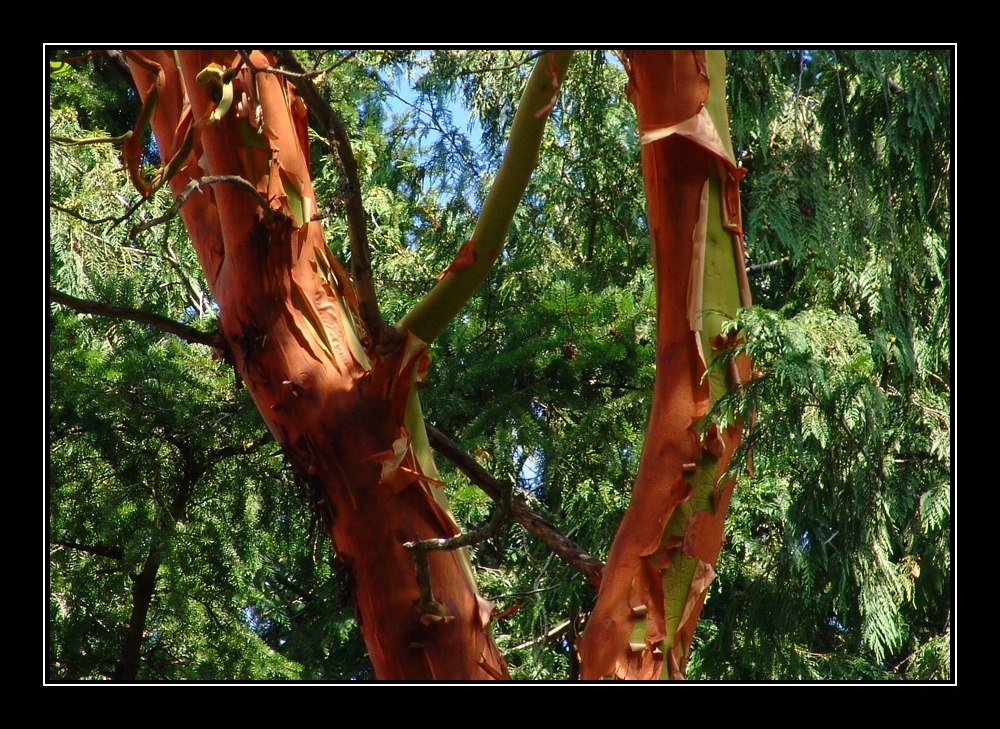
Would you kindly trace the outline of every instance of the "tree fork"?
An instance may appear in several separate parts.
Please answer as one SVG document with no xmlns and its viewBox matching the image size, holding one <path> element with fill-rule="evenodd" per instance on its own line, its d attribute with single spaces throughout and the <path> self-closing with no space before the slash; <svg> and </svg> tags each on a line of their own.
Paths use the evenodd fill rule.
<svg viewBox="0 0 1000 729">
<path fill-rule="evenodd" d="M 130 67 L 163 158 L 172 162 L 161 176 L 178 198 L 192 181 L 207 176 L 240 176 L 253 185 L 269 205 L 262 211 L 258 198 L 233 185 L 203 186 L 179 208 L 220 312 L 220 328 L 239 372 L 271 432 L 297 468 L 321 486 L 333 515 L 331 534 L 340 557 L 353 573 L 357 614 L 376 676 L 383 679 L 488 679 L 508 676 L 488 629 L 493 606 L 478 594 L 464 549 L 427 554 L 433 601 L 422 600 L 411 555 L 403 543 L 452 537 L 459 533 L 437 479 L 413 385 L 427 368 L 426 344 L 404 328 L 399 346 L 387 352 L 358 336 L 359 302 L 345 269 L 328 251 L 319 222 L 309 173 L 306 105 L 283 76 L 254 71 L 274 66 L 274 59 L 256 51 L 247 64 L 237 51 L 153 51 L 127 54 Z M 561 52 L 557 62 L 539 59 L 515 119 L 507 160 L 497 178 L 505 182 L 503 194 L 520 196 L 537 151 L 546 114 L 570 55 Z M 477 244 L 489 244 L 476 266 L 451 266 L 442 283 L 463 282 L 458 291 L 423 302 L 420 315 L 433 323 L 425 339 L 454 312 L 467 283 L 484 273 L 508 227 L 514 207 L 509 200 L 500 207 L 487 203 L 488 227 L 477 226 Z"/>
<path fill-rule="evenodd" d="M 125 307 L 117 307 L 99 302 L 71 297 L 50 287 L 49 292 L 51 300 L 76 311 L 115 319 L 135 321 L 146 324 L 158 330 L 173 334 L 186 342 L 203 344 L 214 349 L 231 363 L 231 356 L 228 346 L 218 331 L 204 332 L 156 314 Z M 589 579 L 596 588 L 604 565 L 530 507 L 522 494 L 514 493 L 510 512 L 515 520 L 569 566 Z M 501 503 L 507 490 L 513 489 L 513 483 L 495 478 L 485 470 L 450 438 L 426 421 L 424 425 L 431 447 L 450 462 L 495 502 Z"/>
</svg>

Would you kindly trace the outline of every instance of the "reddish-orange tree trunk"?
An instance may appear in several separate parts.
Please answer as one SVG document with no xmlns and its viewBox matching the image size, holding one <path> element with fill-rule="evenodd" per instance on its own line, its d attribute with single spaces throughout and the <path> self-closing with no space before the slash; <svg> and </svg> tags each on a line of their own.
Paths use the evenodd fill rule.
<svg viewBox="0 0 1000 729">
<path fill-rule="evenodd" d="M 310 482 L 331 516 L 331 533 L 339 555 L 352 572 L 358 617 L 377 678 L 389 679 L 487 679 L 507 676 L 506 668 L 488 633 L 491 605 L 477 594 L 463 552 L 441 551 L 428 555 L 433 601 L 422 600 L 415 575 L 414 558 L 402 545 L 414 540 L 454 536 L 455 522 L 433 492 L 438 487 L 415 455 L 403 415 L 413 385 L 427 363 L 424 344 L 409 334 L 389 353 L 380 352 L 365 337 L 348 274 L 329 253 L 318 221 L 309 173 L 306 107 L 283 77 L 262 71 L 274 61 L 261 53 L 251 54 L 251 70 L 235 51 L 146 51 L 127 53 L 163 161 L 173 160 L 164 174 L 176 198 L 195 180 L 210 179 L 187 197 L 180 210 L 219 308 L 220 326 L 238 370 L 268 426 L 302 478 Z M 138 134 L 125 152 L 135 162 Z M 134 174 L 139 188 L 155 187 Z"/>
<path fill-rule="evenodd" d="M 740 176 L 729 144 L 724 92 L 724 59 L 719 51 L 640 51 L 628 55 L 629 94 L 637 109 L 642 145 L 642 164 L 653 250 L 657 298 L 657 370 L 649 425 L 632 499 L 609 554 L 597 602 L 580 644 L 583 678 L 683 678 L 692 636 L 722 542 L 722 529 L 733 483 L 721 480 L 740 438 L 740 423 L 709 415 L 710 408 L 728 386 L 741 384 L 747 374 L 747 362 L 707 371 L 716 355 L 736 342 L 719 334 L 725 320 L 750 303 L 743 258 L 737 183 Z"/>
</svg>

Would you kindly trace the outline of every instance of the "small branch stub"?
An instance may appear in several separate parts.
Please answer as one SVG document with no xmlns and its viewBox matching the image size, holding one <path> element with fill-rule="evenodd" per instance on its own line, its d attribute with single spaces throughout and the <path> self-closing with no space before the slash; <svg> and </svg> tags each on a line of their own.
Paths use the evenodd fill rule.
<svg viewBox="0 0 1000 729">
<path fill-rule="evenodd" d="M 449 551 L 480 543 L 497 535 L 508 522 L 512 508 L 513 489 L 511 484 L 507 483 L 488 524 L 481 528 L 449 538 L 435 538 L 405 542 L 403 546 L 412 552 L 415 561 L 416 577 L 421 596 L 421 611 L 425 613 L 429 610 L 436 612 L 441 605 L 434 600 L 431 588 L 429 567 L 427 554 L 432 551 Z"/>
</svg>

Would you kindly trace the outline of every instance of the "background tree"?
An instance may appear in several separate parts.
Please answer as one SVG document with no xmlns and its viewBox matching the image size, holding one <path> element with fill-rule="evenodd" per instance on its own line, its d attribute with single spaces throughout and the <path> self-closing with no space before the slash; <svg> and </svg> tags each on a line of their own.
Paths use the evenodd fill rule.
<svg viewBox="0 0 1000 729">
<path fill-rule="evenodd" d="M 764 375 L 749 393 L 758 410 L 753 479 L 742 477 L 735 490 L 725 546 L 695 640 L 688 676 L 735 678 L 941 678 L 950 674 L 950 54 L 944 51 L 730 52 L 729 103 L 737 156 L 749 170 L 742 189 L 752 285 L 760 308 L 746 317 L 748 347 Z M 142 679 L 196 677 L 364 677 L 370 674 L 349 613 L 335 604 L 346 592 L 325 548 L 309 538 L 309 512 L 275 450 L 247 412 L 246 394 L 200 346 L 184 346 L 146 324 L 79 315 L 58 304 L 50 310 L 50 677 L 113 677 L 123 663 L 137 584 L 151 555 L 159 558 L 135 674 Z M 461 317 L 438 340 L 422 397 L 428 417 L 499 478 L 514 481 L 529 504 L 592 553 L 603 557 L 625 506 L 637 462 L 652 384 L 652 281 L 637 170 L 638 142 L 621 68 L 604 52 L 578 52 L 504 255 Z M 319 89 L 345 119 L 358 158 L 381 302 L 387 319 L 398 318 L 449 262 L 492 174 L 530 54 L 523 52 L 308 52 L 300 56 L 306 67 L 327 70 Z M 129 228 L 164 211 L 170 201 L 155 197 L 123 224 L 87 222 L 123 214 L 136 199 L 108 146 L 53 144 L 51 148 L 51 285 L 69 295 L 157 313 L 211 332 L 212 306 L 178 222 L 132 233 Z M 514 678 L 559 678 L 575 673 L 572 638 L 594 601 L 589 581 L 517 526 L 473 549 L 480 589 L 502 608 L 521 607 L 493 626 Z M 135 109 L 110 62 L 96 58 L 52 80 L 51 134 L 74 138 L 122 133 Z M 340 176 L 332 158 L 314 151 L 315 184 L 332 252 L 347 259 Z M 469 527 L 486 521 L 491 502 L 456 470 L 442 469 L 456 514 Z M 184 519 L 172 517 L 171 506 L 189 488 Z M 477 128 L 455 118 L 467 108 Z"/>
</svg>

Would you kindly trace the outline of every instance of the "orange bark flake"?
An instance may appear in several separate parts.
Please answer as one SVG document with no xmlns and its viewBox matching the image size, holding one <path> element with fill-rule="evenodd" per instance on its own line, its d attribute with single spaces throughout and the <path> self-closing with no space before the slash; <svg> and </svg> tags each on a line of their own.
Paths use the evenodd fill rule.
<svg viewBox="0 0 1000 729">
<path fill-rule="evenodd" d="M 305 105 L 284 78 L 266 71 L 274 60 L 255 51 L 246 65 L 236 51 L 147 51 L 126 53 L 144 105 L 140 120 L 149 122 L 160 149 L 177 158 L 160 174 L 175 196 L 204 176 L 237 176 L 249 182 L 267 201 L 268 211 L 245 185 L 205 184 L 180 209 L 220 314 L 220 327 L 238 371 L 269 428 L 297 472 L 326 501 L 331 518 L 331 536 L 339 556 L 353 574 L 355 608 L 376 676 L 382 679 L 490 679 L 507 677 L 507 670 L 487 630 L 492 605 L 477 593 L 463 552 L 442 550 L 428 555 L 435 612 L 421 602 L 412 554 L 402 546 L 409 541 L 453 536 L 459 532 L 436 487 L 436 481 L 413 455 L 410 430 L 403 424 L 409 397 L 427 367 L 426 345 L 410 335 L 392 352 L 377 352 L 356 330 L 357 302 L 345 271 L 328 252 L 315 208 L 309 168 Z M 143 195 L 151 190 L 138 175 L 135 143 L 125 148 L 126 163 Z"/>
<path fill-rule="evenodd" d="M 733 484 L 721 481 L 742 432 L 738 422 L 721 432 L 704 418 L 727 383 L 706 369 L 719 350 L 736 344 L 719 336 L 716 310 L 732 316 L 740 305 L 748 305 L 736 184 L 741 176 L 720 133 L 728 134 L 728 121 L 710 115 L 710 80 L 722 86 L 722 79 L 709 79 L 709 69 L 716 60 L 703 51 L 638 51 L 627 55 L 628 92 L 637 109 L 642 147 L 642 166 L 652 242 L 657 301 L 656 379 L 647 435 L 629 507 L 620 525 L 606 563 L 598 599 L 580 643 L 581 678 L 683 678 L 694 631 L 722 543 L 723 525 Z M 719 279 L 720 244 L 725 246 L 726 273 Z"/>
<path fill-rule="evenodd" d="M 468 268 L 475 263 L 476 257 L 476 251 L 471 240 L 468 240 L 463 243 L 452 262 L 440 273 L 437 279 L 439 282 L 443 279 L 450 273 L 457 273 Z"/>
</svg>

